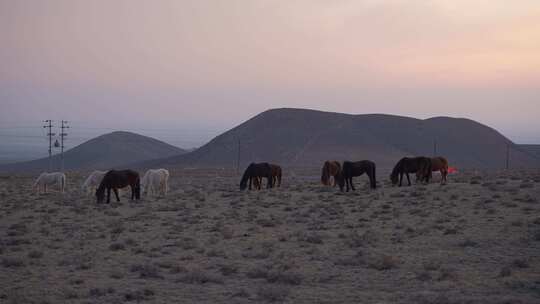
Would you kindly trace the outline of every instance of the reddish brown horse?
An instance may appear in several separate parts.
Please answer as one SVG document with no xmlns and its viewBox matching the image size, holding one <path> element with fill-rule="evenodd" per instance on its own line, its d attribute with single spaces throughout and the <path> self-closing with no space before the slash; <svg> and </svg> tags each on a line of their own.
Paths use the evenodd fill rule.
<svg viewBox="0 0 540 304">
<path fill-rule="evenodd" d="M 280 166 L 278 165 L 273 164 L 269 164 L 270 166 L 271 173 L 272 179 L 272 186 L 280 187 L 282 178 L 282 170 Z M 262 177 L 254 177 L 253 182 L 254 188 L 260 190 L 262 185 Z"/>
<path fill-rule="evenodd" d="M 449 167 L 447 159 L 439 156 L 440 157 L 435 157 L 431 159 L 432 172 L 439 171 L 441 174 L 441 184 L 445 184 L 447 181 L 448 169 Z M 417 181 L 420 179 L 419 172 L 417 172 Z"/>
<path fill-rule="evenodd" d="M 325 162 L 322 169 L 321 177 L 321 181 L 323 185 L 330 186 L 336 186 L 336 182 L 337 178 L 341 173 L 341 164 L 337 161 L 325 161 Z M 331 177 L 333 178 L 333 183 L 329 182 Z"/>
<path fill-rule="evenodd" d="M 112 170 L 106 173 L 101 182 L 96 192 L 97 203 L 102 203 L 105 197 L 105 190 L 107 190 L 107 203 L 110 203 L 110 199 L 111 189 L 113 190 L 115 195 L 118 202 L 120 201 L 118 191 L 118 189 L 130 186 L 131 190 L 131 199 L 140 199 L 140 178 L 138 173 L 134 171 L 130 170 L 122 170 L 118 171 Z"/>
</svg>

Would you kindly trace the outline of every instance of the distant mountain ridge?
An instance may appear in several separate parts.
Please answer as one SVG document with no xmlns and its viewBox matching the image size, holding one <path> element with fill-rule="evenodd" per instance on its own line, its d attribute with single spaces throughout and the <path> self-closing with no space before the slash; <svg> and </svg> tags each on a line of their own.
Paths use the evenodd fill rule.
<svg viewBox="0 0 540 304">
<path fill-rule="evenodd" d="M 525 151 L 495 130 L 489 127 L 469 119 L 445 117 L 436 117 L 423 120 L 414 118 L 381 114 L 363 114 L 357 115 L 302 109 L 281 108 L 269 110 L 261 113 L 232 129 L 212 139 L 209 143 L 190 153 L 141 163 L 137 166 L 149 167 L 168 166 L 193 167 L 235 167 L 238 156 L 238 148 L 240 140 L 240 155 L 242 168 L 251 162 L 269 161 L 288 166 L 320 166 L 324 160 L 330 159 L 341 160 L 353 160 L 370 159 L 375 161 L 379 166 L 390 167 L 403 156 L 432 155 L 436 148 L 436 154 L 446 156 L 452 165 L 462 168 L 504 168 L 507 144 L 512 147 L 511 162 L 514 167 L 540 167 L 540 161 L 529 152 Z"/>
<path fill-rule="evenodd" d="M 134 133 L 122 131 L 118 131 L 102 135 L 87 141 L 69 150 L 64 153 L 64 164 L 65 170 L 82 170 L 87 169 L 91 170 L 98 169 L 105 170 L 115 168 L 121 168 L 131 163 L 144 161 L 183 154 L 185 151 L 179 148 L 155 139 Z M 0 165 L 0 171 L 47 171 L 49 164 L 49 158 L 42 158 L 36 160 L 10 164 Z M 57 171 L 60 167 L 60 155 L 57 154 L 52 157 L 53 171 Z"/>
</svg>

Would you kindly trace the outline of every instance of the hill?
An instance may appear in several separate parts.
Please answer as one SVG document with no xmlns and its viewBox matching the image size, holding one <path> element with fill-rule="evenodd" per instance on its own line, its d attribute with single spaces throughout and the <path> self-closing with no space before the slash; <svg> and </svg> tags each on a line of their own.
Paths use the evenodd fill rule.
<svg viewBox="0 0 540 304">
<path fill-rule="evenodd" d="M 118 131 L 99 136 L 83 143 L 69 150 L 64 153 L 64 162 L 65 170 L 100 169 L 120 168 L 130 163 L 172 156 L 184 153 L 185 151 L 179 148 L 152 138 L 129 132 Z M 42 158 L 36 160 L 4 165 L 0 166 L 0 171 L 44 171 L 48 170 L 49 162 L 49 158 Z M 57 154 L 52 157 L 53 170 L 58 170 L 60 167 L 60 155 Z"/>
<path fill-rule="evenodd" d="M 521 150 L 526 152 L 530 154 L 535 156 L 536 158 L 540 159 L 540 145 L 536 144 L 522 144 L 518 146 Z"/>
<path fill-rule="evenodd" d="M 424 120 L 406 117 L 378 114 L 355 115 L 302 109 L 293 109 L 285 108 L 265 111 L 234 128 L 218 136 L 202 147 L 193 152 L 178 156 L 141 163 L 140 166 L 151 167 L 161 166 L 204 167 L 235 167 L 237 162 L 239 141 L 240 147 L 241 168 L 252 162 L 268 161 L 291 166 L 319 166 L 326 159 L 349 160 L 372 159 L 381 167 L 390 168 L 401 156 L 432 155 L 436 144 L 436 154 L 448 157 L 452 165 L 462 168 L 504 168 L 507 144 L 512 147 L 511 162 L 514 167 L 539 166 L 540 161 L 528 152 L 521 149 L 495 130 L 472 120 L 461 118 L 437 117 Z"/>
</svg>

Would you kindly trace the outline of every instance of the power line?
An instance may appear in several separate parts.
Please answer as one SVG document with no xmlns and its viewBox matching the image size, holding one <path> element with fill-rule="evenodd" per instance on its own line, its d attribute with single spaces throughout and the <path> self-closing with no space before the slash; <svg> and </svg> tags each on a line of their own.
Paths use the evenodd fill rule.
<svg viewBox="0 0 540 304">
<path fill-rule="evenodd" d="M 63 157 L 64 149 L 64 139 L 67 135 L 67 134 L 64 130 L 69 128 L 69 126 L 67 126 L 68 121 L 61 120 L 61 131 L 60 135 L 61 141 L 61 172 L 65 171 L 64 170 L 64 155 Z"/>
<path fill-rule="evenodd" d="M 49 171 L 51 171 L 52 167 L 52 136 L 56 135 L 54 134 L 56 133 L 52 133 L 52 126 L 53 128 L 52 122 L 54 121 L 50 120 L 45 120 L 44 122 L 49 125 L 44 125 L 43 128 L 48 128 L 48 132 L 47 134 L 49 141 L 48 156 L 49 154 Z"/>
</svg>

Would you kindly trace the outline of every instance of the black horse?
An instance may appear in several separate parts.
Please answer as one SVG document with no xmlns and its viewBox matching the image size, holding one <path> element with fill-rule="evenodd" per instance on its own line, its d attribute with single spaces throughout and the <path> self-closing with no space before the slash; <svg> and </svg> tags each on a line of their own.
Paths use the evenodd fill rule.
<svg viewBox="0 0 540 304">
<path fill-rule="evenodd" d="M 404 157 L 395 165 L 390 176 L 393 185 L 397 184 L 399 179 L 399 186 L 402 186 L 402 181 L 404 173 L 407 178 L 409 187 L 411 185 L 409 173 L 416 173 L 420 181 L 424 181 L 428 183 L 432 175 L 431 174 L 432 168 L 431 159 L 426 157 L 416 157 L 412 158 Z"/>
<path fill-rule="evenodd" d="M 98 204 L 103 202 L 105 194 L 105 188 L 107 191 L 107 203 L 110 203 L 110 199 L 111 189 L 113 189 L 115 195 L 118 202 L 120 201 L 118 193 L 118 188 L 123 188 L 129 186 L 131 187 L 131 199 L 140 199 L 140 178 L 138 173 L 134 171 L 130 170 L 111 170 L 106 173 L 96 191 L 96 196 Z"/>
<path fill-rule="evenodd" d="M 272 188 L 273 184 L 273 180 L 272 169 L 269 163 L 251 163 L 246 169 L 244 173 L 240 182 L 240 190 L 245 190 L 249 180 L 249 190 L 253 189 L 252 188 L 252 184 L 253 180 L 260 178 L 267 178 L 268 182 L 267 184 L 267 188 Z"/>
<path fill-rule="evenodd" d="M 340 187 L 341 191 L 343 191 L 344 184 L 346 184 L 346 191 L 349 192 L 349 187 L 354 191 L 356 190 L 352 182 L 352 177 L 360 176 L 365 173 L 368 175 L 370 182 L 370 189 L 376 189 L 376 166 L 374 162 L 367 160 L 363 160 L 356 162 L 344 161 L 341 172 L 338 176 L 338 183 Z"/>
</svg>

